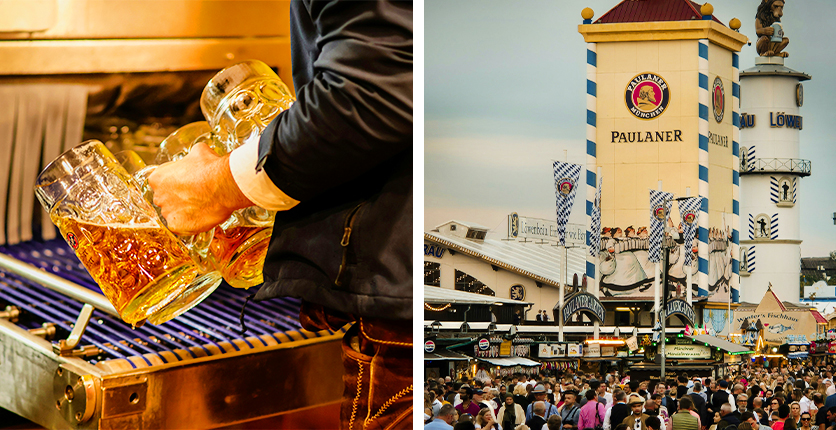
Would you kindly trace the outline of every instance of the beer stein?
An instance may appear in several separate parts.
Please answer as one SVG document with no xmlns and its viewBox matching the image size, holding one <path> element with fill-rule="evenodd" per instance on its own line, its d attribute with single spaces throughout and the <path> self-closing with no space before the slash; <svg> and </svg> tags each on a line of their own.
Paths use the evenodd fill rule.
<svg viewBox="0 0 836 430">
<path fill-rule="evenodd" d="M 262 269 L 272 229 L 273 214 L 256 206 L 237 210 L 226 220 L 211 231 L 211 240 L 206 242 L 209 246 L 209 256 L 214 264 L 221 272 L 224 278 L 231 286 L 245 289 L 263 282 Z M 165 139 L 161 144 L 155 162 L 160 164 L 181 159 L 190 151 L 194 144 L 205 143 L 219 155 L 226 154 L 226 149 L 210 130 L 208 122 L 202 121 L 189 124 L 180 128 Z"/>
<path fill-rule="evenodd" d="M 175 235 L 189 252 L 190 256 L 199 267 L 199 274 L 185 289 L 180 295 L 147 318 L 148 322 L 158 325 L 174 318 L 187 311 L 201 302 L 213 292 L 220 284 L 222 280 L 222 274 L 217 269 L 213 258 L 209 252 L 209 244 L 212 238 L 213 230 L 195 235 L 187 236 Z M 114 156 L 137 183 L 138 188 L 143 191 L 146 200 L 156 209 L 153 205 L 153 194 L 148 184 L 148 176 L 157 166 L 148 166 L 135 151 L 127 150 L 114 154 Z"/>
<path fill-rule="evenodd" d="M 162 223 L 153 207 L 144 198 L 133 179 L 101 142 L 91 139 L 65 152 L 47 166 L 38 176 L 35 188 L 36 195 L 63 237 L 125 322 L 136 325 L 158 311 L 182 293 L 200 272 L 198 268 L 183 245 Z"/>
<path fill-rule="evenodd" d="M 205 87 L 200 100 L 201 109 L 214 134 L 226 152 L 230 152 L 252 139 L 257 139 L 269 123 L 281 112 L 289 108 L 295 100 L 289 90 L 272 69 L 260 61 L 250 60 L 229 67 L 216 74 Z M 213 254 L 220 257 L 224 265 L 224 277 L 232 287 L 245 288 L 263 283 L 262 269 L 268 246 L 275 213 L 253 206 L 235 212 L 231 217 L 217 228 L 211 245 Z"/>
</svg>

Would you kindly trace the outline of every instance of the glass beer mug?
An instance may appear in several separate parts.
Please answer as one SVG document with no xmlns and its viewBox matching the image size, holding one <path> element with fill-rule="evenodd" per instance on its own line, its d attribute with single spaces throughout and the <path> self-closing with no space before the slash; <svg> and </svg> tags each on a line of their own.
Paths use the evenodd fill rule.
<svg viewBox="0 0 836 430">
<path fill-rule="evenodd" d="M 148 322 L 158 325 L 170 320 L 189 310 L 201 302 L 213 292 L 220 284 L 222 280 L 222 273 L 217 270 L 215 262 L 209 251 L 209 243 L 212 237 L 212 230 L 195 235 L 187 236 L 175 235 L 188 251 L 191 258 L 197 265 L 199 272 L 196 278 L 174 299 L 148 317 Z M 134 179 L 145 198 L 156 209 L 153 205 L 153 194 L 147 182 L 147 177 L 157 166 L 147 166 L 144 161 L 134 150 L 124 150 L 113 155 L 125 169 Z M 166 221 L 160 216 L 161 221 Z"/>
<path fill-rule="evenodd" d="M 267 65 L 259 61 L 249 60 L 229 67 L 217 73 L 209 82 L 202 93 L 200 103 L 201 109 L 211 128 L 225 152 L 230 152 L 251 139 L 257 139 L 267 125 L 281 112 L 289 108 L 295 100 L 287 87 Z M 211 245 L 212 253 L 220 258 L 225 280 L 234 287 L 245 288 L 263 283 L 262 269 L 268 246 L 275 214 L 256 206 L 235 211 L 229 219 L 216 228 Z"/>
<path fill-rule="evenodd" d="M 199 270 L 184 246 L 163 224 L 152 205 L 147 202 L 131 177 L 101 142 L 90 140 L 70 149 L 48 165 L 37 178 L 35 193 L 52 221 L 124 321 L 135 325 L 161 309 L 181 294 L 198 275 Z"/>
</svg>

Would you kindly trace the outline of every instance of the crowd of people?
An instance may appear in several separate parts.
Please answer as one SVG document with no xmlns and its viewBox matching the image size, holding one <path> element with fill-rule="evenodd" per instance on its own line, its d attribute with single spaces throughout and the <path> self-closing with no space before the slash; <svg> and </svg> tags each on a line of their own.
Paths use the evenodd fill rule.
<svg viewBox="0 0 836 430">
<path fill-rule="evenodd" d="M 718 378 L 693 376 L 683 373 L 665 383 L 631 379 L 629 369 L 622 375 L 613 367 L 605 374 L 562 371 L 553 376 L 527 377 L 520 374 L 502 378 L 453 380 L 449 377 L 428 380 L 425 384 L 425 430 L 469 430 L 473 429 L 510 430 L 801 430 L 836 430 L 836 389 L 833 382 L 834 366 L 815 366 L 807 364 L 766 368 L 743 365 L 740 371 Z"/>
</svg>

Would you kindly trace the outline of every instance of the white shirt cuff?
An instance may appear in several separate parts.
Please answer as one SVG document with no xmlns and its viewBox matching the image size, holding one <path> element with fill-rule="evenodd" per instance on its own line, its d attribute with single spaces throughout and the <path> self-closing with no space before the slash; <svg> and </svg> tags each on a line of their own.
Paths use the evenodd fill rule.
<svg viewBox="0 0 836 430">
<path fill-rule="evenodd" d="M 238 187 L 246 197 L 256 205 L 264 209 L 272 211 L 281 211 L 290 209 L 300 202 L 287 195 L 274 185 L 264 170 L 256 171 L 256 166 L 258 161 L 259 139 L 255 138 L 250 140 L 230 153 L 229 162 L 231 173 Z"/>
</svg>

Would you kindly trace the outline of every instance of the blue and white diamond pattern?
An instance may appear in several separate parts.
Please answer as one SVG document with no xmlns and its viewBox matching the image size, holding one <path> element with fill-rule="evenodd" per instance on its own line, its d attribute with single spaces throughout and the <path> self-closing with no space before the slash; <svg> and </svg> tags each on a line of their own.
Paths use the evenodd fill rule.
<svg viewBox="0 0 836 430">
<path fill-rule="evenodd" d="M 558 241 L 559 246 L 565 246 L 565 235 L 566 225 L 573 205 L 581 169 L 582 165 L 556 161 L 553 163 L 556 194 L 556 210 Z"/>
<path fill-rule="evenodd" d="M 590 238 L 589 252 L 592 257 L 597 257 L 600 251 L 601 227 L 601 211 L 600 207 L 601 201 L 601 196 L 602 180 L 599 176 L 595 197 L 595 200 L 592 209 L 591 215 Z"/>
<path fill-rule="evenodd" d="M 669 215 L 672 202 L 673 194 L 661 191 L 654 190 L 650 190 L 650 223 L 649 246 L 649 262 L 660 262 L 661 250 L 661 243 L 664 235 L 664 231 Z M 664 204 L 664 219 L 661 220 L 657 218 L 657 209 L 660 209 Z"/>
<path fill-rule="evenodd" d="M 699 218 L 699 209 L 702 203 L 702 197 L 692 197 L 678 202 L 680 213 L 680 218 L 682 222 L 684 241 L 684 249 L 685 251 L 684 266 L 690 266 L 693 258 L 691 250 L 694 238 L 699 226 L 698 222 Z M 695 214 L 692 223 L 685 222 L 686 214 L 691 213 Z"/>
</svg>

